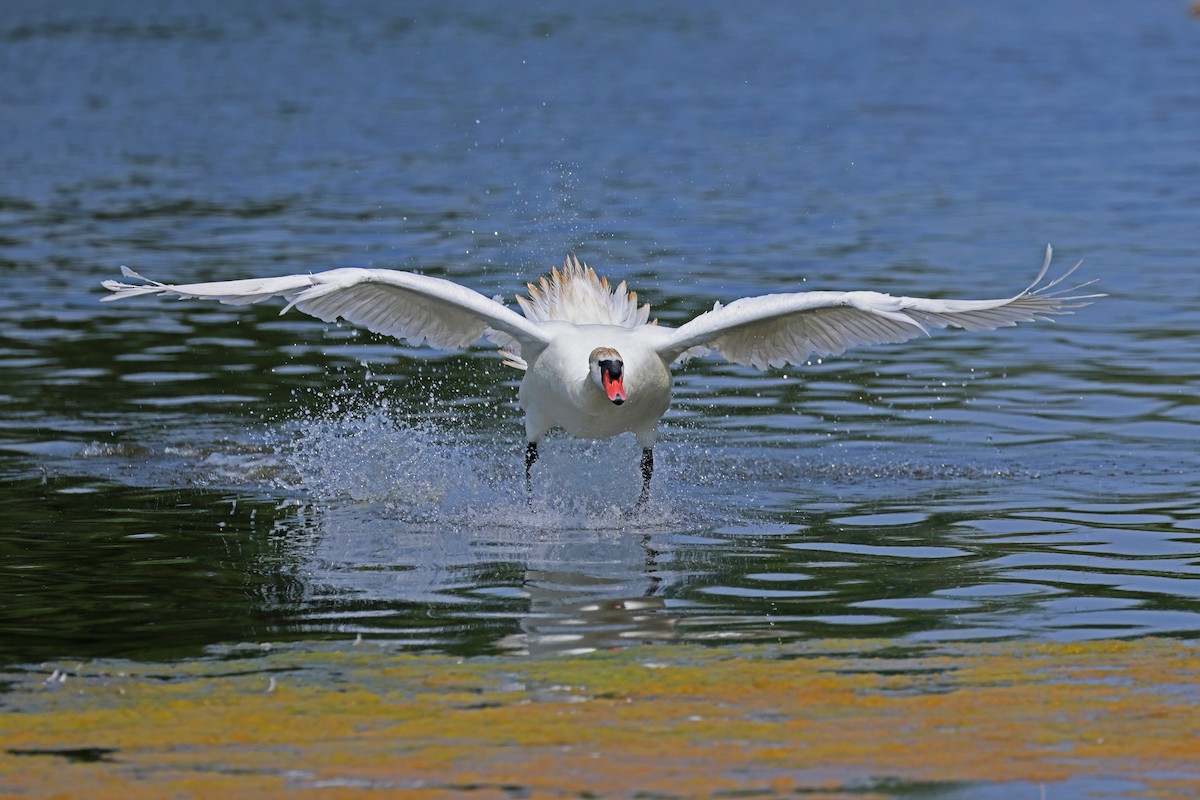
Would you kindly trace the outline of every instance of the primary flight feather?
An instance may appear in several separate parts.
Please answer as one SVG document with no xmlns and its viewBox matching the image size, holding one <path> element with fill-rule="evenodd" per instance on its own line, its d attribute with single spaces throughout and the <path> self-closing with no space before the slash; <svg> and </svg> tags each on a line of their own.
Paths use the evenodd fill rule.
<svg viewBox="0 0 1200 800">
<path fill-rule="evenodd" d="M 1080 293 L 1090 282 L 1067 289 L 1057 288 L 1080 264 L 1044 284 L 1053 251 L 1047 246 L 1043 267 L 1031 286 L 1013 297 L 994 300 L 945 300 L 896 296 L 870 291 L 785 293 L 744 298 L 717 306 L 675 329 L 649 319 L 649 304 L 641 305 L 623 281 L 615 287 L 573 257 L 517 299 L 521 314 L 475 291 L 445 279 L 386 269 L 341 268 L 313 274 L 176 285 L 149 280 L 122 266 L 123 275 L 140 283 L 103 280 L 107 301 L 148 294 L 207 299 L 235 305 L 255 304 L 279 296 L 287 302 L 280 314 L 294 308 L 327 322 L 343 319 L 372 331 L 443 349 L 467 347 L 485 337 L 500 347 L 506 363 L 524 371 L 518 398 L 526 416 L 526 488 L 531 491 L 531 470 L 538 457 L 538 443 L 552 427 L 583 438 L 605 438 L 632 431 L 643 449 L 641 505 L 649 495 L 658 422 L 671 402 L 671 364 L 713 350 L 729 361 L 762 369 L 806 362 L 812 356 L 838 355 L 853 346 L 900 342 L 946 327 L 989 330 L 1066 314 L 1101 295 Z"/>
</svg>

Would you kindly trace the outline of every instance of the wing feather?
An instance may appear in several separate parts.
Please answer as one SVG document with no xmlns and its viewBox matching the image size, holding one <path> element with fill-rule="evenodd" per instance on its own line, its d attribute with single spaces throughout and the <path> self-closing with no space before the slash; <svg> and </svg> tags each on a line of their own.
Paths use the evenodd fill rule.
<svg viewBox="0 0 1200 800">
<path fill-rule="evenodd" d="M 140 285 L 108 280 L 101 284 L 114 294 L 102 298 L 105 302 L 149 293 L 185 298 L 213 299 L 225 304 L 247 305 L 282 296 L 287 302 L 281 314 L 293 308 L 327 322 L 343 319 L 377 333 L 398 337 L 416 345 L 427 343 L 434 348 L 464 348 L 488 334 L 521 352 L 510 354 L 528 360 L 544 349 L 549 340 L 539 326 L 498 302 L 448 280 L 395 270 L 343 268 L 313 274 L 177 285 L 170 285 L 145 278 L 122 266 L 123 276 L 141 281 Z"/>
<path fill-rule="evenodd" d="M 657 343 L 657 352 L 668 362 L 697 353 L 704 348 L 714 348 L 728 361 L 762 368 L 804 363 L 813 356 L 839 355 L 853 346 L 902 342 L 937 329 L 956 327 L 968 330 L 988 330 L 1065 315 L 1103 295 L 1078 293 L 1092 281 L 1067 289 L 1056 288 L 1078 268 L 1078 264 L 1044 285 L 1053 250 L 1047 245 L 1046 256 L 1037 278 L 1026 290 L 1011 298 L 994 300 L 946 300 L 892 296 L 876 292 L 814 292 L 768 295 L 742 299 L 702 314 L 674 331 L 666 330 Z"/>
</svg>

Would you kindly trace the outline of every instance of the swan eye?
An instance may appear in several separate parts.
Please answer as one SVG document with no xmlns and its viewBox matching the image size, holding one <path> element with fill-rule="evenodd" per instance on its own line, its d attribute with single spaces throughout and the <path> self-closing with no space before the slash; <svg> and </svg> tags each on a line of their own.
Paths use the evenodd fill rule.
<svg viewBox="0 0 1200 800">
<path fill-rule="evenodd" d="M 623 362 L 617 359 L 606 359 L 596 361 L 598 372 L 602 375 L 606 374 L 615 378 L 621 376 L 623 369 Z"/>
</svg>

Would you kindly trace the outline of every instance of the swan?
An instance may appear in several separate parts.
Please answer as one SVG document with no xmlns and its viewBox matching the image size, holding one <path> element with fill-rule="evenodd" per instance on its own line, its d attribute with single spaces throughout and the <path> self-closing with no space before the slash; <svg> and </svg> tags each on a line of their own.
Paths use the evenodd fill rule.
<svg viewBox="0 0 1200 800">
<path fill-rule="evenodd" d="M 819 291 L 758 295 L 720 304 L 677 327 L 659 324 L 623 281 L 614 287 L 573 256 L 516 299 L 522 314 L 471 289 L 442 278 L 389 269 L 341 268 L 310 274 L 174 285 L 151 280 L 122 265 L 122 275 L 140 284 L 103 280 L 107 301 L 152 294 L 216 300 L 231 305 L 254 304 L 277 296 L 287 300 L 281 315 L 294 308 L 329 323 L 341 318 L 374 332 L 441 349 L 465 348 L 485 337 L 498 347 L 505 364 L 524 372 L 517 397 L 526 417 L 525 488 L 531 502 L 533 469 L 541 440 L 554 427 L 580 438 L 601 439 L 632 432 L 642 450 L 640 465 L 642 485 L 636 508 L 649 498 L 659 421 L 671 403 L 672 365 L 713 350 L 731 362 L 761 369 L 804 364 L 810 357 L 839 355 L 852 346 L 901 342 L 946 326 L 986 331 L 1069 313 L 1103 294 L 1078 294 L 1092 280 L 1069 289 L 1056 288 L 1081 265 L 1044 284 L 1053 251 L 1048 244 L 1040 273 L 1030 286 L 1012 298 L 991 300 L 932 299 L 896 296 L 870 291 Z"/>
</svg>

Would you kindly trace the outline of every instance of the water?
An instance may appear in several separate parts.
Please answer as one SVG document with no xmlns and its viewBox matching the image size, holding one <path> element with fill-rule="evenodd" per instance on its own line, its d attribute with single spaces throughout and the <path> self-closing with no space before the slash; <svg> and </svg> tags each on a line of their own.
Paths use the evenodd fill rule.
<svg viewBox="0 0 1200 800">
<path fill-rule="evenodd" d="M 196 656 L 237 643 L 363 639 L 444 653 L 571 652 L 643 641 L 771 641 L 813 636 L 1049 640 L 1200 634 L 1200 405 L 1196 310 L 1200 300 L 1200 28 L 1178 3 L 1079 2 L 988 5 L 871 3 L 833 7 L 595 4 L 550 11 L 535 5 L 271 5 L 11 4 L 0 24 L 0 272 L 0 401 L 0 662 L 99 657 L 148 659 Z M 521 496 L 522 434 L 513 373 L 487 348 L 433 354 L 292 313 L 151 300 L 101 305 L 99 283 L 125 264 L 157 279 L 180 282 L 309 271 L 348 264 L 422 270 L 507 298 L 571 253 L 636 288 L 668 324 L 737 297 L 792 289 L 863 288 L 919 295 L 986 297 L 1014 294 L 1033 278 L 1048 240 L 1062 269 L 1079 259 L 1109 297 L 1059 322 L 982 335 L 944 335 L 765 374 L 707 359 L 684 367 L 658 450 L 653 501 L 643 516 L 621 514 L 639 488 L 634 442 L 545 444 L 533 514 Z"/>
</svg>

